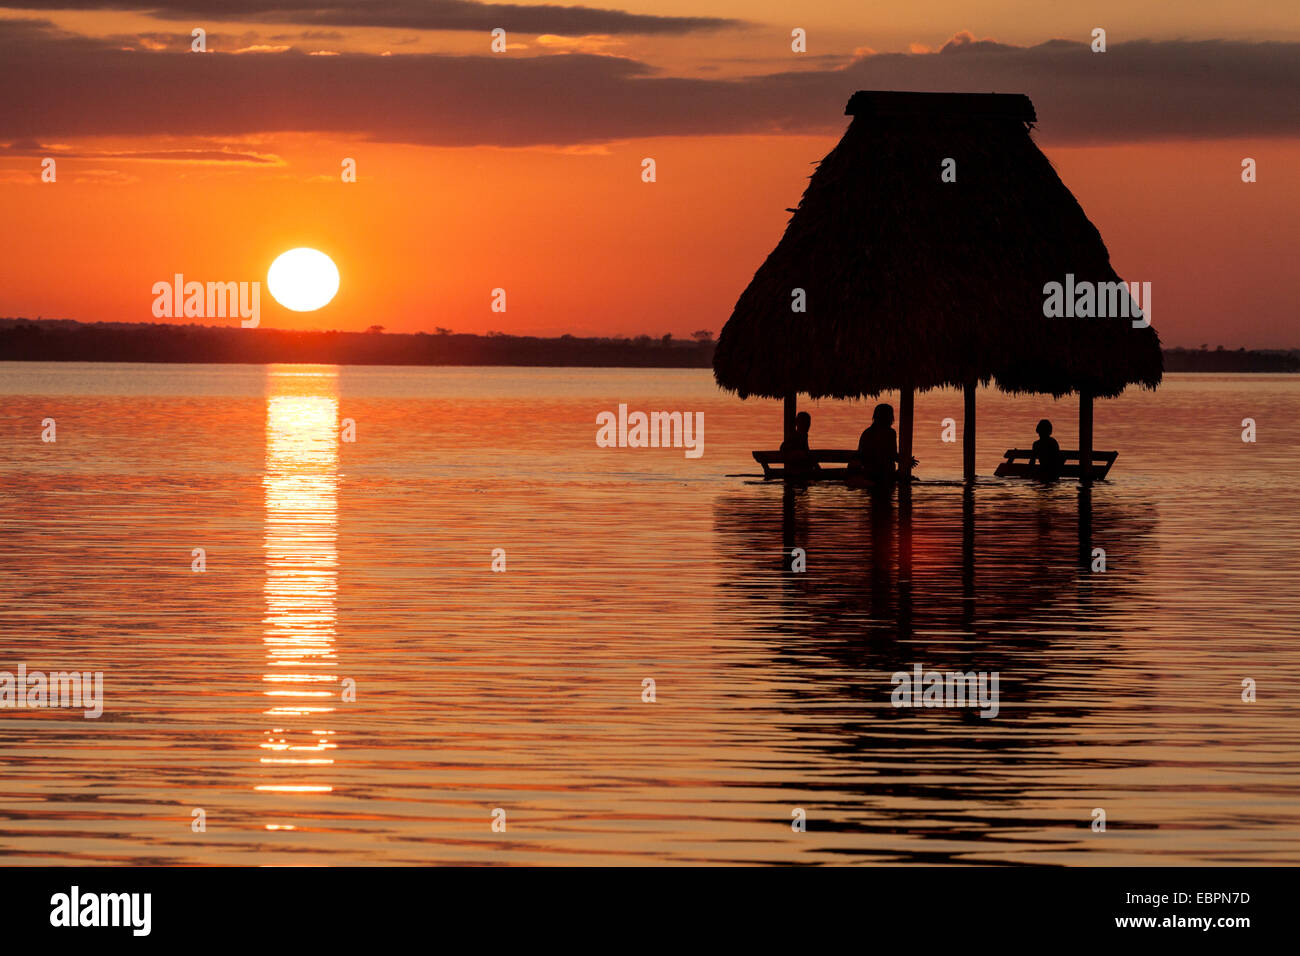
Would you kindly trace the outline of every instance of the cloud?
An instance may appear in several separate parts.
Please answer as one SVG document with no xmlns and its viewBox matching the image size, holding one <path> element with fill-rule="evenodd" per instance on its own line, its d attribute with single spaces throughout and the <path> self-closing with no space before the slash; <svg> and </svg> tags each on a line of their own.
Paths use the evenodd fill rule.
<svg viewBox="0 0 1300 956">
<path fill-rule="evenodd" d="M 594 35 L 575 37 L 568 37 L 549 34 L 543 34 L 536 37 L 537 45 L 549 50 L 577 52 L 600 53 L 625 45 L 625 40 L 607 35 Z"/>
<path fill-rule="evenodd" d="M 74 184 L 111 185 L 127 185 L 141 181 L 139 177 L 123 173 L 117 170 L 90 169 L 88 170 L 80 170 L 74 174 L 72 180 Z"/>
<path fill-rule="evenodd" d="M 345 34 L 339 31 L 325 30 L 307 30 L 296 33 L 275 34 L 266 38 L 272 41 L 278 42 L 298 39 L 303 40 L 323 40 L 338 41 L 345 38 Z"/>
<path fill-rule="evenodd" d="M 1177 41 L 1112 44 L 1107 53 L 1093 54 L 1086 44 L 1055 40 L 1028 48 L 972 40 L 948 43 L 938 53 L 865 55 L 846 64 L 730 79 L 668 76 L 634 59 L 580 53 L 519 57 L 427 54 L 310 56 L 298 50 L 257 56 L 123 51 L 103 42 L 54 30 L 40 21 L 0 20 L 0 138 L 48 140 L 95 136 L 244 136 L 299 131 L 362 137 L 378 141 L 444 146 L 573 146 L 649 137 L 755 133 L 827 133 L 844 128 L 843 106 L 856 89 L 1026 92 L 1037 106 L 1042 139 L 1067 143 L 1300 135 L 1300 44 L 1283 42 Z"/>
<path fill-rule="evenodd" d="M 966 30 L 958 32 L 941 46 L 939 52 L 948 54 L 975 50 L 989 51 L 996 50 L 1014 50 L 1016 47 L 998 43 L 991 38 L 977 39 L 974 34 Z"/>
<path fill-rule="evenodd" d="M 194 21 L 291 24 L 305 26 L 391 27 L 426 30 L 487 31 L 500 27 L 509 33 L 578 35 L 595 34 L 679 34 L 743 25 L 740 20 L 712 17 L 688 17 L 635 14 L 617 10 L 578 6 L 485 3 L 474 0 L 387 0 L 381 3 L 363 3 L 353 0 L 165 0 L 13 0 L 19 8 L 36 11 L 91 10 L 138 11 L 160 19 Z"/>
<path fill-rule="evenodd" d="M 222 146 L 203 148 L 134 150 L 109 150 L 79 149 L 63 144 L 43 144 L 26 138 L 12 142 L 7 145 L 0 144 L 0 156 L 51 157 L 57 159 L 102 159 L 157 162 L 273 166 L 285 166 L 285 161 L 277 155 L 243 150 L 237 150 Z"/>
</svg>

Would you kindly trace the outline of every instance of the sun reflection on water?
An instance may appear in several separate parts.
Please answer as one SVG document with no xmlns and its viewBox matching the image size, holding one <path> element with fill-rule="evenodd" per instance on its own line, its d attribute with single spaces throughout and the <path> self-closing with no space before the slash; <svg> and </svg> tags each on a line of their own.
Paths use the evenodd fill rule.
<svg viewBox="0 0 1300 956">
<path fill-rule="evenodd" d="M 320 781 L 321 770 L 334 764 L 334 730 L 323 729 L 321 717 L 333 713 L 338 686 L 336 648 L 338 423 L 337 369 L 323 369 L 310 372 L 273 367 L 268 370 L 264 487 L 265 521 L 264 646 L 270 671 L 263 676 L 268 707 L 263 713 L 272 721 L 259 746 L 263 768 L 276 768 L 276 782 L 258 784 L 254 790 L 288 793 L 332 792 L 332 784 Z"/>
</svg>

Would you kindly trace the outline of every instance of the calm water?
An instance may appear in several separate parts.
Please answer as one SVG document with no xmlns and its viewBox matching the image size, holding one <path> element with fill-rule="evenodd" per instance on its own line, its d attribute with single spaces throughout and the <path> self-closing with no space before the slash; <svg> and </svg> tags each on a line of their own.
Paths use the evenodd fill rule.
<svg viewBox="0 0 1300 956">
<path fill-rule="evenodd" d="M 1300 516 L 1294 488 L 1300 438 L 1300 376 L 1170 376 L 1161 390 L 1098 403 L 1097 446 L 1121 451 L 1110 480 L 1082 501 L 1074 483 L 1049 489 L 985 478 L 969 496 L 956 484 L 924 484 L 907 505 L 833 484 L 796 491 L 726 474 L 756 472 L 748 451 L 778 442 L 780 406 L 721 395 L 706 371 L 0 364 L 0 669 L 103 671 L 104 716 L 88 721 L 79 710 L 0 710 L 0 855 L 5 863 L 862 863 L 1219 864 L 1300 862 Z M 890 675 L 913 666 L 1000 674 L 1000 715 L 988 721 L 969 709 L 895 709 Z M 1074 446 L 1074 403 L 980 392 L 979 471 L 988 476 L 1006 447 L 1028 445 L 1038 417 L 1053 417 L 1064 448 Z M 704 411 L 706 450 L 596 448 L 595 415 L 622 402 L 634 409 Z M 936 391 L 917 397 L 919 475 L 936 483 L 960 477 L 960 445 L 940 442 L 942 418 L 961 418 L 960 394 Z M 869 418 L 869 404 L 811 402 L 814 445 L 850 447 Z M 792 547 L 806 549 L 806 573 L 785 570 Z M 1245 417 L 1257 420 L 1258 442 L 1240 440 Z M 1092 548 L 1105 548 L 1106 572 L 1090 571 Z M 57 442 L 41 442 L 44 418 L 56 419 Z M 206 549 L 206 572 L 192 571 L 193 548 Z M 1241 701 L 1244 678 L 1256 681 L 1258 700 Z M 1095 807 L 1106 810 L 1106 832 L 1091 830 Z M 806 811 L 807 832 L 791 830 L 794 809 Z M 492 831 L 493 809 L 506 811 L 506 832 Z M 491 571 L 495 548 L 505 549 L 506 572 Z M 338 440 L 350 418 L 356 442 Z"/>
</svg>

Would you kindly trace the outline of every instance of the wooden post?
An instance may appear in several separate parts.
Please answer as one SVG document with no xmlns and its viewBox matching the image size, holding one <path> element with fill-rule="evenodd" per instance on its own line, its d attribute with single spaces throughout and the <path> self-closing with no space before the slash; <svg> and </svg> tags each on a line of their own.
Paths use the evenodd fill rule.
<svg viewBox="0 0 1300 956">
<path fill-rule="evenodd" d="M 911 387 L 900 390 L 899 435 L 899 466 L 898 470 L 900 484 L 910 489 L 911 469 L 911 462 L 913 450 L 913 403 L 914 393 Z"/>
<path fill-rule="evenodd" d="M 963 477 L 966 482 L 974 482 L 975 476 L 976 419 L 975 403 L 976 382 L 970 381 L 965 384 L 964 391 L 963 452 Z"/>
<path fill-rule="evenodd" d="M 1093 442 L 1093 397 L 1090 391 L 1080 390 L 1079 422 L 1079 448 L 1081 472 L 1081 482 L 1085 484 L 1091 484 L 1091 473 Z"/>
<path fill-rule="evenodd" d="M 785 394 L 784 403 L 784 417 L 783 440 L 788 441 L 793 438 L 795 431 L 795 421 L 797 413 L 797 393 L 793 392 L 789 392 Z"/>
</svg>

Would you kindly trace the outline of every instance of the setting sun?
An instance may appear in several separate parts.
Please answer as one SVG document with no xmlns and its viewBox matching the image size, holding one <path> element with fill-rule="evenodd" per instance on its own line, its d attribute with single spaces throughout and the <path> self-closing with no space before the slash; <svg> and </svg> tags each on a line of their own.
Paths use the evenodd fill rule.
<svg viewBox="0 0 1300 956">
<path fill-rule="evenodd" d="M 267 284 L 269 292 L 278 303 L 293 311 L 308 312 L 317 310 L 328 304 L 337 293 L 340 282 L 338 269 L 330 257 L 315 249 L 300 247 L 285 252 L 275 259 L 268 271 Z"/>
</svg>

